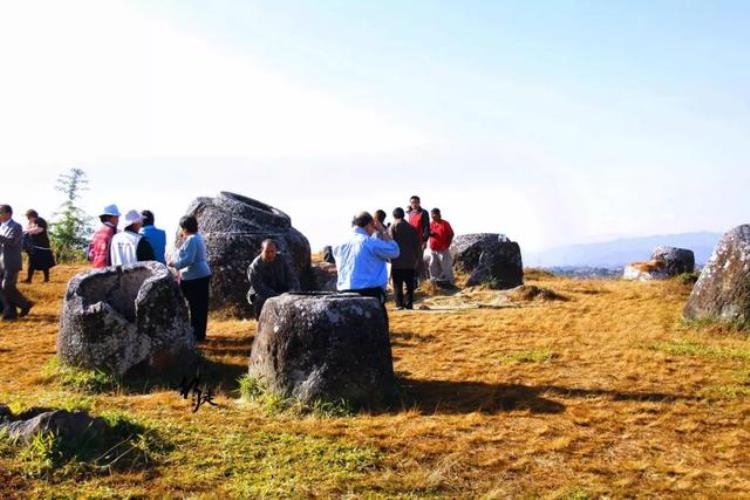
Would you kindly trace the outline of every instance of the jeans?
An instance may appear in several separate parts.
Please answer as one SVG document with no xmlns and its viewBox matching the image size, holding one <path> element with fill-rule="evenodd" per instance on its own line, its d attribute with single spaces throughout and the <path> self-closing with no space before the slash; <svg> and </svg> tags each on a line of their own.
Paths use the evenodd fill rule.
<svg viewBox="0 0 750 500">
<path fill-rule="evenodd" d="M 190 280 L 181 280 L 180 287 L 183 293 L 188 302 L 190 311 L 191 322 L 196 340 L 200 341 L 205 339 L 207 326 L 209 303 L 209 294 L 210 276 L 208 277 Z"/>
</svg>

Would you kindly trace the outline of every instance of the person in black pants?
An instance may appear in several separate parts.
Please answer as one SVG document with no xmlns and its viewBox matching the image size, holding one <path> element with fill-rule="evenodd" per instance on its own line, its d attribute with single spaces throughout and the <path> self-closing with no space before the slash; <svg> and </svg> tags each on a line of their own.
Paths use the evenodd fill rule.
<svg viewBox="0 0 750 500">
<path fill-rule="evenodd" d="M 183 243 L 172 258 L 168 261 L 168 265 L 180 270 L 180 287 L 189 305 L 192 324 L 196 340 L 201 341 L 205 339 L 207 326 L 209 303 L 209 291 L 211 271 L 207 261 L 207 255 L 205 243 L 198 231 L 198 224 L 195 216 L 185 216 L 180 221 L 182 235 L 185 239 Z"/>
<path fill-rule="evenodd" d="M 399 257 L 391 260 L 391 274 L 395 295 L 396 309 L 413 309 L 414 293 L 416 286 L 416 271 L 421 252 L 421 241 L 417 232 L 405 219 L 405 211 L 400 207 L 393 210 L 394 223 L 389 228 L 390 236 L 397 242 L 400 252 Z M 406 299 L 404 295 L 404 284 L 406 288 Z"/>
</svg>

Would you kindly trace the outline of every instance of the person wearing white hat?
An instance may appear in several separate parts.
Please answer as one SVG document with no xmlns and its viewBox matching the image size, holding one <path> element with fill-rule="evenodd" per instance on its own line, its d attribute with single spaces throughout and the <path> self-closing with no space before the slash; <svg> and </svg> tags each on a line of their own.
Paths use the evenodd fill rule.
<svg viewBox="0 0 750 500">
<path fill-rule="evenodd" d="M 119 221 L 120 213 L 117 205 L 113 204 L 106 206 L 100 216 L 102 225 L 94 234 L 88 248 L 87 254 L 88 259 L 95 268 L 102 268 L 111 265 L 110 252 L 110 248 L 112 239 L 117 232 L 117 228 Z"/>
<path fill-rule="evenodd" d="M 144 237 L 139 232 L 143 224 L 143 217 L 137 210 L 130 210 L 125 216 L 126 227 L 123 231 L 114 235 L 111 244 L 111 266 L 117 266 L 128 265 L 140 261 L 148 261 L 155 260 L 153 249 Z"/>
</svg>

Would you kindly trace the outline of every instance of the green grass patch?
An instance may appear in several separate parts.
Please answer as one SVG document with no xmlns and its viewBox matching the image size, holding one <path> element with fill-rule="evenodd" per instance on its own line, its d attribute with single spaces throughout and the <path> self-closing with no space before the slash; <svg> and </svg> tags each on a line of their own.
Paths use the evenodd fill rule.
<svg viewBox="0 0 750 500">
<path fill-rule="evenodd" d="M 372 447 L 358 445 L 347 440 L 290 433 L 257 432 L 253 433 L 233 433 L 226 436 L 220 446 L 224 453 L 221 463 L 228 464 L 223 476 L 228 480 L 227 489 L 231 496 L 243 498 L 268 497 L 300 497 L 312 495 L 317 491 L 323 490 L 345 492 L 351 487 L 351 483 L 364 478 L 368 472 L 380 465 L 381 453 Z"/>
<path fill-rule="evenodd" d="M 706 387 L 698 392 L 699 397 L 709 399 L 732 400 L 742 399 L 750 397 L 750 385 L 727 384 L 725 385 L 715 385 Z"/>
<path fill-rule="evenodd" d="M 80 391 L 90 393 L 100 393 L 112 391 L 120 386 L 118 379 L 112 375 L 100 370 L 90 370 L 67 366 L 60 363 L 58 357 L 56 356 L 46 363 L 42 369 L 42 374 L 57 381 L 61 386 Z"/>
<path fill-rule="evenodd" d="M 155 430 L 142 424 L 119 412 L 111 412 L 100 415 L 105 423 L 105 431 L 101 433 L 86 432 L 80 435 L 64 438 L 52 432 L 37 433 L 28 443 L 17 443 L 12 441 L 6 431 L 0 434 L 0 455 L 12 458 L 12 463 L 17 472 L 31 478 L 55 480 L 116 472 L 126 472 L 142 470 L 151 466 L 156 458 L 170 450 L 169 444 L 161 438 Z"/>
<path fill-rule="evenodd" d="M 676 341 L 660 342 L 649 345 L 648 349 L 655 351 L 664 352 L 668 354 L 680 356 L 699 356 L 726 359 L 750 360 L 750 348 L 737 348 L 713 346 L 688 340 L 674 340 Z"/>
<path fill-rule="evenodd" d="M 503 364 L 540 363 L 549 362 L 558 356 L 550 350 L 544 349 L 538 349 L 536 350 L 527 350 L 510 353 L 505 355 L 500 358 L 500 363 Z"/>
<path fill-rule="evenodd" d="M 721 321 L 710 319 L 690 320 L 682 318 L 682 322 L 683 326 L 695 330 L 702 331 L 709 330 L 713 333 L 726 335 L 739 334 L 750 339 L 750 320 Z"/>
<path fill-rule="evenodd" d="M 306 404 L 294 398 L 289 398 L 267 389 L 262 380 L 244 374 L 238 381 L 241 398 L 257 407 L 266 415 L 272 416 L 284 413 L 297 416 L 310 415 L 321 418 L 338 418 L 352 416 L 358 410 L 344 400 L 334 402 L 317 400 L 310 404 Z"/>
</svg>

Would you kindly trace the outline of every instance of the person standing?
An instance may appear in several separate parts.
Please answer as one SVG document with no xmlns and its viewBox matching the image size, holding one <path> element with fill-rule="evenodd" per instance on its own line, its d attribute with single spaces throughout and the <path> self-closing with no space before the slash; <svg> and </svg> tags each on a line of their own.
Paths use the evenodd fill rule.
<svg viewBox="0 0 750 500">
<path fill-rule="evenodd" d="M 44 283 L 49 282 L 49 270 L 56 265 L 55 259 L 51 247 L 48 232 L 48 226 L 46 221 L 40 217 L 35 210 L 31 209 L 26 212 L 28 224 L 24 233 L 28 243 L 27 251 L 29 258 L 29 264 L 25 283 L 31 283 L 36 270 L 42 271 L 44 278 Z"/>
<path fill-rule="evenodd" d="M 23 227 L 12 219 L 13 211 L 10 205 L 2 204 L 0 208 L 0 295 L 3 306 L 2 319 L 10 322 L 18 317 L 25 317 L 33 306 L 33 302 L 29 301 L 17 290 L 17 281 L 18 275 L 22 268 Z"/>
<path fill-rule="evenodd" d="M 419 196 L 413 195 L 410 199 L 409 207 L 407 211 L 407 219 L 409 223 L 417 232 L 420 239 L 420 257 L 416 267 L 417 280 L 425 278 L 428 274 L 424 261 L 424 254 L 429 237 L 430 229 L 429 213 L 421 207 L 421 200 Z"/>
<path fill-rule="evenodd" d="M 394 221 L 389 230 L 390 235 L 399 247 L 399 257 L 391 260 L 391 275 L 395 295 L 396 309 L 413 309 L 414 293 L 416 286 L 416 269 L 420 254 L 421 242 L 416 230 L 405 220 L 405 211 L 399 207 L 393 210 Z M 406 288 L 406 300 L 404 300 L 404 284 Z"/>
<path fill-rule="evenodd" d="M 126 224 L 125 230 L 114 235 L 111 241 L 111 252 L 110 261 L 112 266 L 121 266 L 133 264 L 137 262 L 155 260 L 153 250 L 146 240 L 139 232 L 143 223 L 143 219 L 139 212 L 135 210 L 130 210 L 125 217 Z"/>
<path fill-rule="evenodd" d="M 430 264 L 429 269 L 431 281 L 441 286 L 454 287 L 453 260 L 450 251 L 450 247 L 454 237 L 454 233 L 452 228 L 448 221 L 442 219 L 440 208 L 435 208 L 431 210 L 432 220 L 430 224 Z"/>
<path fill-rule="evenodd" d="M 165 257 L 166 253 L 166 232 L 155 227 L 155 217 L 152 211 L 148 210 L 144 210 L 140 213 L 143 218 L 143 226 L 140 230 L 140 233 L 152 248 L 155 260 L 164 264 L 166 261 Z"/>
<path fill-rule="evenodd" d="M 94 268 L 101 268 L 111 266 L 111 254 L 110 249 L 112 239 L 117 232 L 117 227 L 119 222 L 120 213 L 115 203 L 106 207 L 100 217 L 102 225 L 94 234 L 87 252 L 88 258 Z"/>
<path fill-rule="evenodd" d="M 198 222 L 194 216 L 183 216 L 179 223 L 184 240 L 182 244 L 168 261 L 167 265 L 176 269 L 180 272 L 180 287 L 189 305 L 192 326 L 196 340 L 201 341 L 205 339 L 207 326 L 209 305 L 209 293 L 210 279 L 212 274 L 207 261 L 207 253 L 205 243 L 202 237 L 198 232 Z"/>
<path fill-rule="evenodd" d="M 386 296 L 385 292 L 388 281 L 387 262 L 391 259 L 398 258 L 400 253 L 399 247 L 387 231 L 379 231 L 378 224 L 369 212 L 361 212 L 353 220 L 353 232 L 348 239 L 334 248 L 334 256 L 338 269 L 337 290 L 341 292 L 351 292 L 377 299 L 381 305 L 387 322 L 387 313 L 385 308 Z M 382 234 L 382 239 L 372 236 L 377 233 Z"/>
<path fill-rule="evenodd" d="M 250 289 L 248 293 L 248 301 L 253 307 L 256 320 L 260 317 L 263 306 L 268 299 L 300 288 L 298 279 L 292 272 L 284 256 L 278 254 L 277 244 L 271 239 L 265 239 L 261 245 L 261 253 L 253 261 L 248 269 L 248 277 L 250 284 Z"/>
</svg>

